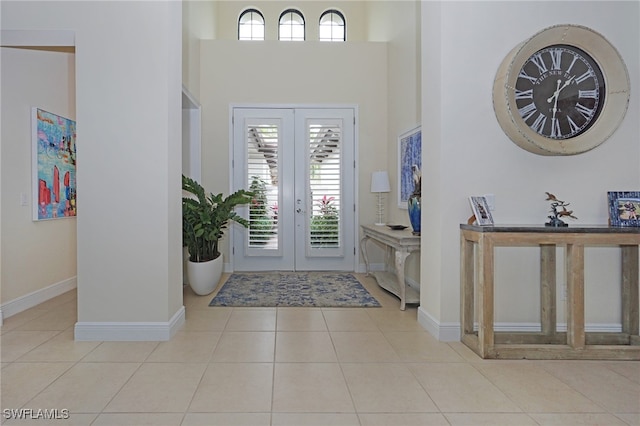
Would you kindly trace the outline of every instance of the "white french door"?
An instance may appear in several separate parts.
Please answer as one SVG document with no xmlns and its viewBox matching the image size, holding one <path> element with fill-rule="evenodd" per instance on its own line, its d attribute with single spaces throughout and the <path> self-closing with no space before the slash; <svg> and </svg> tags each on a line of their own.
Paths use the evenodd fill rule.
<svg viewBox="0 0 640 426">
<path fill-rule="evenodd" d="M 281 270 L 355 270 L 355 139 L 354 108 L 233 108 L 233 189 L 248 189 L 255 193 L 252 203 L 236 209 L 250 224 L 248 229 L 238 226 L 234 226 L 233 251 L 234 269 L 240 271 Z"/>
</svg>

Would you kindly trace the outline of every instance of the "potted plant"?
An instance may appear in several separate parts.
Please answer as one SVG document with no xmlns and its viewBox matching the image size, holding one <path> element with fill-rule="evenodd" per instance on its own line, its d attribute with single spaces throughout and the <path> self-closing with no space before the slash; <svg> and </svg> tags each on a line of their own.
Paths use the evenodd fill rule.
<svg viewBox="0 0 640 426">
<path fill-rule="evenodd" d="M 319 214 L 311 216 L 310 231 L 311 246 L 337 246 L 339 243 L 339 214 L 338 210 L 332 203 L 336 197 L 328 197 L 325 194 L 318 204 L 319 206 Z"/>
<path fill-rule="evenodd" d="M 249 216 L 250 220 L 249 231 L 249 240 L 251 244 L 266 244 L 273 235 L 273 230 L 274 220 L 268 210 L 268 204 L 266 183 L 259 176 L 252 176 L 252 181 L 249 190 L 254 194 L 249 207 Z"/>
<path fill-rule="evenodd" d="M 248 222 L 233 210 L 237 205 L 248 204 L 251 200 L 253 195 L 250 191 L 239 190 L 226 197 L 221 194 L 206 193 L 203 187 L 197 181 L 182 175 L 182 189 L 193 196 L 182 198 L 183 226 L 183 239 L 188 249 L 189 257 L 187 264 L 187 273 L 189 284 L 197 295 L 205 295 L 213 292 L 222 274 L 223 260 L 218 248 L 218 244 L 223 235 L 229 221 L 234 221 L 246 227 L 248 226 Z"/>
</svg>

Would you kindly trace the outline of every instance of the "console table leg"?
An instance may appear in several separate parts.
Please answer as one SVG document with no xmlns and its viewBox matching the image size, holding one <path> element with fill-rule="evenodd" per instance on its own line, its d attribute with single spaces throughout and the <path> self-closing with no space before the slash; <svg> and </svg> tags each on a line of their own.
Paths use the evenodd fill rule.
<svg viewBox="0 0 640 426">
<path fill-rule="evenodd" d="M 475 245 L 473 241 L 469 241 L 465 238 L 464 233 L 461 233 L 461 269 L 460 273 L 461 277 L 461 304 L 460 308 L 461 318 L 461 336 L 472 335 L 474 332 L 474 273 L 475 269 L 474 262 L 474 247 Z"/>
<path fill-rule="evenodd" d="M 405 310 L 406 296 L 406 290 L 405 277 L 404 266 L 406 258 L 408 257 L 410 253 L 402 250 L 396 250 L 395 255 L 395 264 L 397 280 L 399 289 L 400 305 L 400 310 Z"/>
<path fill-rule="evenodd" d="M 621 245 L 622 263 L 622 332 L 634 336 L 636 340 L 640 330 L 639 323 L 639 275 L 638 270 L 639 264 L 639 246 Z"/>
<path fill-rule="evenodd" d="M 361 239 L 360 244 L 360 248 L 365 262 L 366 272 L 366 276 L 369 276 L 370 272 L 369 260 L 368 257 L 367 250 L 366 248 L 367 244 L 366 244 L 369 238 L 370 237 L 366 236 Z"/>
<path fill-rule="evenodd" d="M 478 337 L 479 349 L 481 357 L 486 358 L 490 350 L 493 349 L 495 340 L 494 331 L 494 247 L 489 238 L 482 236 L 477 247 L 478 251 L 477 255 L 479 268 L 478 272 L 478 318 L 479 324 Z"/>
<path fill-rule="evenodd" d="M 541 320 L 541 329 L 543 334 L 550 336 L 556 334 L 556 245 L 544 244 L 540 246 L 540 298 Z"/>
<path fill-rule="evenodd" d="M 584 246 L 577 244 L 567 244 L 566 251 L 567 310 L 567 344 L 574 349 L 582 349 L 585 347 L 584 312 Z"/>
</svg>

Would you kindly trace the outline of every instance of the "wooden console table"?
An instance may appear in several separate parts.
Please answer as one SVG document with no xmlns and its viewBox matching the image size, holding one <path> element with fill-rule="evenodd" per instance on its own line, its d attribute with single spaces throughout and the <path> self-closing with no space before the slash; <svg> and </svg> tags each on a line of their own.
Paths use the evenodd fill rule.
<svg viewBox="0 0 640 426">
<path fill-rule="evenodd" d="M 405 260 L 412 252 L 420 250 L 420 236 L 414 236 L 410 230 L 393 230 L 386 226 L 368 225 L 361 225 L 364 235 L 360 243 L 361 250 L 365 261 L 367 275 L 371 272 L 366 248 L 368 239 L 372 239 L 386 246 L 387 250 L 387 258 L 384 263 L 388 264 L 389 253 L 392 248 L 395 252 L 395 274 L 389 271 L 380 271 L 372 273 L 381 287 L 391 292 L 400 298 L 400 309 L 405 310 L 406 303 L 420 303 L 420 293 L 405 283 Z"/>
<path fill-rule="evenodd" d="M 639 262 L 640 228 L 596 226 L 554 228 L 542 226 L 483 226 L 462 224 L 461 228 L 461 341 L 483 358 L 527 359 L 595 359 L 640 360 L 639 313 Z M 518 333 L 494 332 L 494 247 L 517 247 L 537 245 L 540 249 L 540 285 L 541 333 L 524 332 Z M 597 333 L 585 332 L 584 305 L 584 246 L 620 246 L 622 259 L 622 333 Z M 566 301 L 567 333 L 556 331 L 556 247 L 563 247 L 565 251 L 567 294 Z M 474 320 L 478 323 L 474 332 Z"/>
</svg>

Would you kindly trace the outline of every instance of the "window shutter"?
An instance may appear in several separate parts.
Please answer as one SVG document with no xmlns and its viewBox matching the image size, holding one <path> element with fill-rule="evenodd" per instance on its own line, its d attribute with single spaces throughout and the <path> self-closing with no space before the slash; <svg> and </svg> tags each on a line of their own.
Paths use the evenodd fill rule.
<svg viewBox="0 0 640 426">
<path fill-rule="evenodd" d="M 309 245 L 311 249 L 328 248 L 341 247 L 341 216 L 342 208 L 341 191 L 341 176 L 342 164 L 341 159 L 342 137 L 341 126 L 339 122 L 312 122 L 308 124 L 309 158 L 309 185 L 312 203 L 309 232 Z"/>
<path fill-rule="evenodd" d="M 254 125 L 248 124 L 246 129 L 248 154 L 247 165 L 247 179 L 250 191 L 255 192 L 249 207 L 249 218 L 248 247 L 278 250 L 278 195 L 279 191 L 278 176 L 279 128 L 277 124 L 263 123 Z"/>
</svg>

